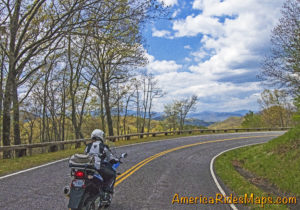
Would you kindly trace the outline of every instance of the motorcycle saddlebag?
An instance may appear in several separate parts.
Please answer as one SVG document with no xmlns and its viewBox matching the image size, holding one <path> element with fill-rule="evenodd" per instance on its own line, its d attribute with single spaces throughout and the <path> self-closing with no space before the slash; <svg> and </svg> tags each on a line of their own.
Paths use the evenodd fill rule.
<svg viewBox="0 0 300 210">
<path fill-rule="evenodd" d="M 69 160 L 69 166 L 72 167 L 78 167 L 82 166 L 86 167 L 87 166 L 92 166 L 90 167 L 94 166 L 94 164 L 95 160 L 93 156 L 82 154 L 75 154 L 71 156 Z"/>
</svg>

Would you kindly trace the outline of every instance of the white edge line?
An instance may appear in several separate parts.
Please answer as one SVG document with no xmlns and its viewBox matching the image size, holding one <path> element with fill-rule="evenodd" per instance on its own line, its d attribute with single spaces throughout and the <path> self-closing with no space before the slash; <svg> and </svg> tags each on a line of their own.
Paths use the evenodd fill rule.
<svg viewBox="0 0 300 210">
<path fill-rule="evenodd" d="M 66 158 L 55 161 L 41 165 L 30 168 L 13 173 L 6 175 L 0 177 L 0 180 L 13 176 L 23 173 L 40 168 L 54 164 L 60 162 L 70 159 L 68 158 L 70 157 Z M 213 134 L 207 134 L 208 135 L 199 135 L 183 137 L 172 138 L 168 139 L 156 140 L 145 142 L 138 143 L 125 145 L 116 147 L 117 148 L 127 147 L 132 146 L 143 144 L 151 143 L 156 142 L 166 141 L 180 139 L 195 137 L 210 136 Z M 265 133 L 265 131 L 261 131 L 263 132 L 250 132 L 232 133 L 234 134 L 251 133 Z M 215 135 L 221 135 L 225 133 L 221 133 L 219 134 L 214 134 Z"/>
<path fill-rule="evenodd" d="M 64 161 L 69 159 L 70 158 L 65 158 L 63 159 L 62 159 L 55 161 L 45 164 L 34 167 L 27 169 L 23 170 L 10 174 L 3 176 L 0 177 L 0 180 L 6 178 L 16 175 L 26 172 L 37 169 L 43 167 L 47 166 L 60 162 Z"/>
<path fill-rule="evenodd" d="M 259 142 L 261 143 L 256 143 L 244 145 L 240 146 L 225 150 L 226 151 L 223 151 L 216 155 L 211 159 L 210 166 L 210 171 L 213 179 L 216 185 L 220 192 L 223 196 L 226 196 L 226 193 L 225 192 L 219 183 L 214 172 L 213 168 L 215 159 L 224 153 L 229 152 L 229 151 L 244 147 L 256 145 L 265 143 L 267 142 Z M 238 210 L 238 209 L 234 204 L 230 204 L 230 207 L 234 210 Z"/>
</svg>

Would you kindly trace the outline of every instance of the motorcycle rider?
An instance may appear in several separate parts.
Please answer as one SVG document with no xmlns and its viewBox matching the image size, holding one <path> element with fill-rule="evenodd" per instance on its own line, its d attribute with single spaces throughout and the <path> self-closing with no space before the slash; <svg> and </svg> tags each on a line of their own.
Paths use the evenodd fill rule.
<svg viewBox="0 0 300 210">
<path fill-rule="evenodd" d="M 85 154 L 89 154 L 94 156 L 95 158 L 95 167 L 103 178 L 104 182 L 104 186 L 103 191 L 109 193 L 113 193 L 113 187 L 115 182 L 116 176 L 116 172 L 112 167 L 112 165 L 120 161 L 119 160 L 119 159 L 114 156 L 109 148 L 105 143 L 104 145 L 105 138 L 105 134 L 102 130 L 98 129 L 95 129 L 91 134 L 91 136 L 92 142 L 88 144 L 87 145 L 85 149 Z"/>
</svg>

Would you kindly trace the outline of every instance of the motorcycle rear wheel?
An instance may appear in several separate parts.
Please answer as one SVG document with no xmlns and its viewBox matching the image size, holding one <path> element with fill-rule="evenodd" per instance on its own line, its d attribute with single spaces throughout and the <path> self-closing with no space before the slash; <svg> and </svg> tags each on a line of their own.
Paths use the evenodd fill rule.
<svg viewBox="0 0 300 210">
<path fill-rule="evenodd" d="M 91 200 L 87 202 L 85 210 L 97 210 L 95 204 L 94 200 Z"/>
</svg>

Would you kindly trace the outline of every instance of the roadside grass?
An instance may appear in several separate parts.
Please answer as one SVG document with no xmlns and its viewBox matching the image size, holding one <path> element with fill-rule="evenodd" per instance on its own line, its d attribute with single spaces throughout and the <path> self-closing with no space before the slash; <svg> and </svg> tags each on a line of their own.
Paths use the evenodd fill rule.
<svg viewBox="0 0 300 210">
<path fill-rule="evenodd" d="M 0 159 L 0 176 L 6 175 L 15 172 L 33 167 L 37 166 L 54 161 L 69 157 L 74 154 L 77 153 L 83 153 L 85 146 L 80 146 L 82 147 L 75 149 L 73 145 L 71 149 L 60 150 L 56 152 L 37 154 L 33 154 L 32 156 L 28 156 L 19 158 L 9 159 Z M 193 134 L 170 135 L 166 136 L 148 137 L 145 137 L 141 139 L 139 138 L 127 140 L 121 140 L 114 143 L 115 147 L 121 146 L 144 142 L 154 141 L 158 140 L 171 139 L 182 137 L 202 135 L 204 134 L 195 133 Z"/>
<path fill-rule="evenodd" d="M 252 184 L 237 172 L 233 166 L 232 161 L 238 161 L 242 163 L 241 167 L 249 171 L 257 177 L 265 179 L 271 184 L 272 184 L 284 194 L 291 196 L 300 196 L 300 128 L 294 128 L 283 135 L 272 140 L 265 144 L 252 146 L 241 148 L 227 152 L 217 158 L 215 164 L 215 169 L 217 174 L 226 185 L 237 195 L 242 196 L 246 193 L 250 194 L 252 193 L 256 196 L 268 196 L 269 193 L 262 190 Z M 287 205 L 266 205 L 264 209 L 288 209 Z M 251 207 L 255 209 L 261 207 L 261 205 L 251 205 Z M 274 199 L 275 201 L 275 196 L 273 194 Z"/>
</svg>

